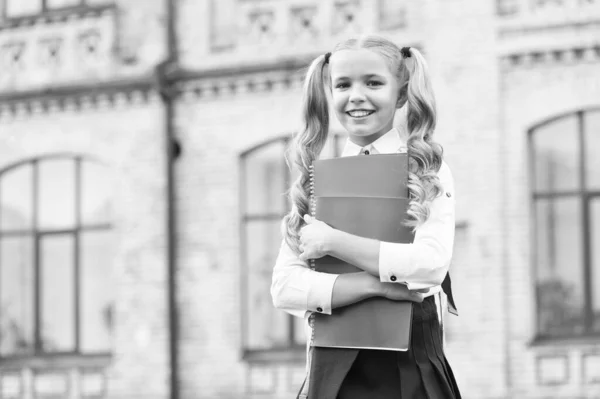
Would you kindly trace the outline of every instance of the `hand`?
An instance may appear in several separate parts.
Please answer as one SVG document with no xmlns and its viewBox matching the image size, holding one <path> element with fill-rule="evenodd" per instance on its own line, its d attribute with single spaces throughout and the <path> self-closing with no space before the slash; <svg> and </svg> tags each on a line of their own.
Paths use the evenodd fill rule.
<svg viewBox="0 0 600 399">
<path fill-rule="evenodd" d="M 403 300 L 407 301 L 411 301 L 420 303 L 424 300 L 424 296 L 429 290 L 428 288 L 424 289 L 414 290 L 409 290 L 405 284 L 391 283 L 386 283 L 381 283 L 381 296 L 391 300 L 399 301 Z"/>
<path fill-rule="evenodd" d="M 306 261 L 310 259 L 318 259 L 328 254 L 328 249 L 327 249 L 331 234 L 334 230 L 333 228 L 309 215 L 304 215 L 305 226 L 300 229 L 300 243 L 299 248 L 300 252 L 299 259 Z"/>
</svg>

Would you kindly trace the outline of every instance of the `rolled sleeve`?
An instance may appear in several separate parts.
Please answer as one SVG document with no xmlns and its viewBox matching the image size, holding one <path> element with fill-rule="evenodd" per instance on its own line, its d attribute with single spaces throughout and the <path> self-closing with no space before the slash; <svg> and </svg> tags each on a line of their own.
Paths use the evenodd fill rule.
<svg viewBox="0 0 600 399">
<path fill-rule="evenodd" d="M 308 263 L 300 259 L 283 239 L 279 253 L 273 270 L 271 292 L 274 306 L 298 317 L 304 317 L 306 312 L 317 312 L 325 314 L 331 314 L 333 288 L 338 275 L 318 272 L 310 269 Z"/>
<path fill-rule="evenodd" d="M 447 164 L 443 162 L 438 174 L 443 188 L 442 194 L 431 202 L 429 219 L 416 229 L 413 244 L 380 242 L 379 267 L 380 278 L 381 282 L 404 283 L 412 290 L 434 287 L 442 283 L 446 275 L 452 258 L 455 229 L 455 201 L 453 177 Z"/>
</svg>

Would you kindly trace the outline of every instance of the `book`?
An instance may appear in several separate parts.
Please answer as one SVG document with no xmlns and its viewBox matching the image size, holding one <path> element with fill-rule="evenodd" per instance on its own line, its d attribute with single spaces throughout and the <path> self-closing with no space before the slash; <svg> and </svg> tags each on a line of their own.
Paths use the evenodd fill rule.
<svg viewBox="0 0 600 399">
<path fill-rule="evenodd" d="M 311 215 L 334 228 L 355 235 L 389 242 L 410 243 L 415 239 L 411 229 L 402 225 L 402 221 L 406 219 L 409 201 L 408 186 L 408 153 L 363 155 L 313 161 L 311 168 Z M 375 297 L 347 306 L 334 309 L 331 315 L 313 313 L 310 318 L 312 330 L 311 345 L 321 347 L 329 347 L 405 351 L 409 349 L 412 319 L 412 301 L 394 301 L 381 297 Z M 363 270 L 330 255 L 321 258 L 309 260 L 311 269 L 321 272 L 338 274 L 358 272 Z"/>
</svg>

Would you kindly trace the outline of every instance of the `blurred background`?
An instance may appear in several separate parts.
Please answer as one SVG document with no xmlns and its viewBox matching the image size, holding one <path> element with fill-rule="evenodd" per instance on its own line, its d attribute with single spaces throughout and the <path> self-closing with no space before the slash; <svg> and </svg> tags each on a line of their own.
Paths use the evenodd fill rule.
<svg viewBox="0 0 600 399">
<path fill-rule="evenodd" d="M 420 48 L 429 63 L 439 111 L 436 134 L 455 177 L 457 206 L 456 242 L 451 270 L 459 316 L 446 315 L 446 350 L 465 399 L 600 398 L 600 10 L 597 0 L 0 0 L 0 398 L 161 398 L 294 398 L 305 376 L 304 322 L 273 308 L 269 291 L 272 270 L 281 240 L 278 223 L 290 207 L 284 195 L 292 177 L 282 157 L 292 133 L 299 127 L 302 74 L 310 61 L 352 34 L 379 33 L 401 45 Z M 346 141 L 342 127 L 334 122 L 323 157 L 337 156 Z M 401 109 L 396 123 L 403 124 Z"/>
</svg>

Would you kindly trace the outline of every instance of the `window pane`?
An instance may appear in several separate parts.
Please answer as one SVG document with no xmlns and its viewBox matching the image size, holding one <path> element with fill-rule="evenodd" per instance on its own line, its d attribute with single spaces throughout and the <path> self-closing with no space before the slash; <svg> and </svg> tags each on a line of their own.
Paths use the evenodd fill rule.
<svg viewBox="0 0 600 399">
<path fill-rule="evenodd" d="M 111 179 L 106 166 L 91 162 L 82 162 L 81 167 L 82 213 L 82 223 L 85 225 L 109 223 L 111 218 L 111 205 L 109 195 L 113 188 Z"/>
<path fill-rule="evenodd" d="M 17 17 L 26 15 L 37 14 L 42 11 L 42 0 L 6 0 L 6 15 L 9 17 Z"/>
<path fill-rule="evenodd" d="M 277 346 L 288 346 L 288 325 L 289 321 L 288 314 L 273 307 L 270 291 L 272 272 L 281 241 L 281 236 L 279 228 L 280 220 L 275 221 L 262 221 L 250 222 L 245 226 L 247 243 L 246 248 L 246 264 L 248 275 L 247 299 L 248 341 L 249 347 L 253 349 L 262 349 Z"/>
<path fill-rule="evenodd" d="M 600 197 L 595 197 L 590 204 L 590 212 L 591 234 L 590 240 L 591 244 L 591 265 L 592 309 L 594 315 L 593 326 L 594 331 L 600 332 Z"/>
<path fill-rule="evenodd" d="M 541 332 L 550 335 L 560 335 L 579 334 L 584 331 L 584 302 L 582 246 L 581 206 L 579 198 L 555 198 L 557 199 L 536 200 L 537 274 L 538 313 Z"/>
<path fill-rule="evenodd" d="M 0 212 L 1 210 L 0 219 L 1 229 L 4 231 L 9 230 L 28 229 L 32 229 L 32 210 L 33 168 L 31 164 L 27 164 L 8 171 L 0 176 Z"/>
<path fill-rule="evenodd" d="M 259 149 L 248 155 L 244 163 L 246 179 L 245 183 L 245 208 L 246 214 L 258 214 L 273 213 L 282 214 L 286 206 L 285 191 L 285 172 L 286 168 L 284 156 L 285 147 L 283 141 L 279 141 Z"/>
<path fill-rule="evenodd" d="M 34 288 L 33 265 L 33 253 L 32 238 L 28 236 L 20 237 L 6 237 L 0 240 L 0 326 L 0 355 L 9 355 L 31 353 L 34 347 Z"/>
<path fill-rule="evenodd" d="M 81 4 L 81 0 L 46 0 L 47 2 L 47 7 L 51 9 L 54 8 L 60 8 L 74 6 Z"/>
<path fill-rule="evenodd" d="M 48 160 L 39 162 L 39 199 L 38 203 L 39 211 L 39 229 L 48 229 L 73 228 L 75 223 L 75 162 L 71 159 L 63 159 L 59 160 Z"/>
<path fill-rule="evenodd" d="M 58 236 L 43 236 L 40 242 L 41 314 L 42 323 L 41 334 L 43 351 L 67 351 L 74 350 L 75 337 L 74 308 L 75 295 L 74 290 L 74 265 L 73 258 L 74 244 L 72 235 L 62 235 Z"/>
<path fill-rule="evenodd" d="M 110 347 L 110 341 L 112 330 L 112 320 L 113 313 L 112 300 L 114 296 L 113 287 L 113 264 L 115 249 L 114 233 L 108 229 L 107 231 L 90 231 L 82 233 L 80 254 L 81 282 L 81 307 L 80 311 L 81 329 L 81 351 L 92 352 L 109 351 Z"/>
<path fill-rule="evenodd" d="M 536 191 L 550 192 L 562 190 L 569 190 L 578 189 L 580 185 L 579 170 L 579 144 L 577 118 L 573 115 L 541 127 L 535 130 L 533 137 L 535 168 L 535 187 Z"/>
<path fill-rule="evenodd" d="M 596 190 L 600 189 L 600 156 L 597 155 L 600 154 L 600 111 L 584 113 L 585 148 L 586 154 L 586 184 L 587 188 Z"/>
</svg>

